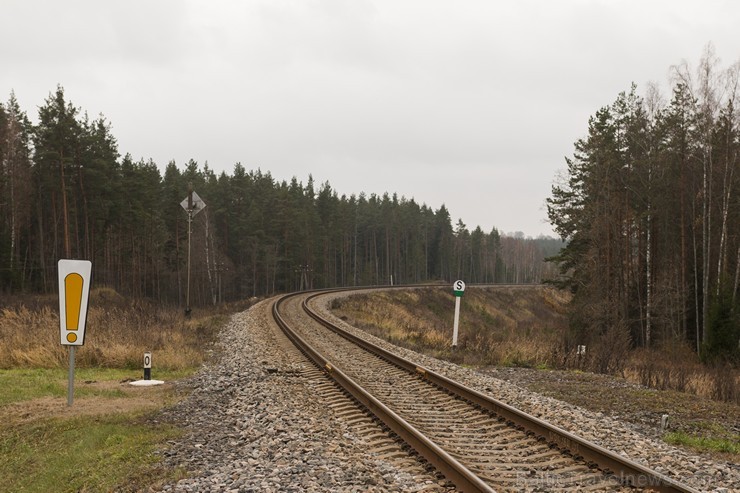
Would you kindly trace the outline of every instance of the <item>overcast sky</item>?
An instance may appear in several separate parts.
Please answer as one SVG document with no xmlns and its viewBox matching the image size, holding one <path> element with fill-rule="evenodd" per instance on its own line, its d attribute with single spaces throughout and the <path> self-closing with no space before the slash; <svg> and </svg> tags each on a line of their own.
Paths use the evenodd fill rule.
<svg viewBox="0 0 740 493">
<path fill-rule="evenodd" d="M 669 97 L 669 67 L 685 60 L 695 67 L 706 45 L 712 42 L 724 68 L 740 60 L 740 1 L 700 1 L 395 0 L 120 0 L 0 0 L 0 100 L 6 101 L 13 89 L 21 106 L 35 122 L 38 108 L 60 83 L 67 98 L 94 118 L 102 112 L 111 124 L 121 153 L 155 161 L 162 170 L 171 159 L 182 167 L 190 158 L 231 175 L 234 164 L 270 172 L 277 180 L 328 181 L 339 194 L 396 192 L 437 209 L 444 202 L 456 223 L 458 217 L 469 226 L 535 235 L 553 234 L 543 206 L 554 178 L 573 149 L 573 142 L 586 135 L 588 118 L 635 82 L 641 95 L 649 82 L 656 82 Z"/>
</svg>

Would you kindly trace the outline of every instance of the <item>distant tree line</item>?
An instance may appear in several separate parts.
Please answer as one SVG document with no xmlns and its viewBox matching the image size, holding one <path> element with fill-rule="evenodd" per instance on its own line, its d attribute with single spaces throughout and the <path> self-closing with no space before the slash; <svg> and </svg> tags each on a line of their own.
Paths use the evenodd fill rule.
<svg viewBox="0 0 740 493">
<path fill-rule="evenodd" d="M 110 286 L 125 294 L 183 304 L 186 289 L 187 215 L 181 205 L 190 183 L 208 206 L 194 217 L 192 228 L 192 298 L 195 305 L 308 288 L 420 282 L 460 278 L 473 283 L 507 282 L 538 283 L 554 269 L 543 261 L 560 247 L 561 240 L 510 238 L 496 231 L 468 230 L 461 220 L 453 230 L 449 213 L 443 204 L 436 210 L 393 194 L 339 196 L 327 182 L 317 186 L 311 177 L 305 185 L 296 179 L 278 182 L 268 172 L 248 171 L 237 162 L 231 174 L 219 174 L 191 160 L 181 170 L 171 161 L 162 175 L 156 163 L 120 155 L 110 125 L 102 115 L 94 120 L 66 99 L 61 86 L 39 107 L 37 124 L 32 125 L 13 94 L 0 110 L 0 292 L 54 293 L 57 285 L 57 261 L 61 258 L 91 259 L 95 284 Z"/>
<path fill-rule="evenodd" d="M 740 133 L 738 107 L 738 63 L 727 69 L 720 69 L 712 47 L 708 46 L 695 72 L 685 64 L 672 68 L 672 94 L 667 104 L 653 85 L 644 97 L 636 95 L 635 85 L 589 119 L 588 136 L 576 142 L 574 156 L 567 160 L 567 174 L 553 188 L 548 203 L 549 216 L 558 233 L 569 243 L 555 259 L 561 268 L 560 284 L 574 291 L 573 326 L 585 336 L 598 336 L 617 331 L 637 345 L 649 347 L 686 340 L 702 356 L 740 359 Z"/>
</svg>

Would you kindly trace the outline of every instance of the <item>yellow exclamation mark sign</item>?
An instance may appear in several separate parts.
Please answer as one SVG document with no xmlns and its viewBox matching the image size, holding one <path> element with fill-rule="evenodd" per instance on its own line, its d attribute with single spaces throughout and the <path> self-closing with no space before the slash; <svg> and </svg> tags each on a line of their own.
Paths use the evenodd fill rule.
<svg viewBox="0 0 740 493">
<path fill-rule="evenodd" d="M 78 331 L 79 325 L 82 302 L 83 285 L 84 283 L 83 277 L 77 273 L 71 273 L 66 276 L 64 280 L 65 290 L 66 324 L 67 331 Z M 74 332 L 69 332 L 66 336 L 68 343 L 75 343 L 78 335 Z"/>
</svg>

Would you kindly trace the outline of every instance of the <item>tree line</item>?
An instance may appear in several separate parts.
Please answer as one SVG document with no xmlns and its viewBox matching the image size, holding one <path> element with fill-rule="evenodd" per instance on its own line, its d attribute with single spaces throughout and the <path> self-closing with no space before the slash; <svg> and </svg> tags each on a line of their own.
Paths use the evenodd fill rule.
<svg viewBox="0 0 740 493">
<path fill-rule="evenodd" d="M 552 188 L 552 196 L 547 200 L 549 219 L 568 244 L 554 259 L 560 267 L 559 284 L 574 291 L 573 325 L 582 337 L 604 336 L 611 331 L 639 346 L 654 347 L 684 341 L 705 357 L 740 358 L 740 155 L 740 136 L 738 106 L 738 78 L 740 62 L 722 70 L 710 44 L 695 70 L 686 63 L 672 67 L 671 95 L 667 102 L 655 85 L 649 86 L 644 97 L 637 94 L 635 86 L 619 95 L 613 103 L 598 110 L 589 120 L 587 137 L 576 141 L 573 157 L 566 159 L 567 173 Z"/>
<path fill-rule="evenodd" d="M 473 283 L 509 282 L 538 283 L 554 269 L 543 261 L 560 247 L 560 240 L 512 237 L 478 227 L 470 231 L 461 220 L 453 227 L 449 212 L 443 204 L 438 210 L 394 194 L 341 196 L 327 183 L 317 185 L 309 175 L 307 183 L 275 180 L 269 173 L 235 164 L 231 173 L 216 174 L 210 167 L 191 160 L 180 167 L 170 161 L 162 172 L 153 160 L 134 160 L 129 153 L 121 156 L 109 122 L 102 115 L 94 119 L 66 99 L 63 88 L 58 86 L 38 109 L 38 123 L 32 124 L 12 92 L 6 104 L 0 104 L 0 241 L 0 292 L 52 293 L 57 289 L 56 263 L 61 257 L 92 260 L 94 281 L 135 297 L 146 297 L 169 303 L 184 304 L 188 239 L 187 215 L 181 205 L 190 185 L 208 205 L 192 221 L 192 299 L 195 305 L 308 288 L 413 283 L 460 278 Z"/>
</svg>

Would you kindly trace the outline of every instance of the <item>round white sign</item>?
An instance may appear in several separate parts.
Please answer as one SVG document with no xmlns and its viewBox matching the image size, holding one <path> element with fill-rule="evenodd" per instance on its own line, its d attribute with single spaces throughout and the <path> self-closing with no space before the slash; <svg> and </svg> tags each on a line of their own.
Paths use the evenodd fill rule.
<svg viewBox="0 0 740 493">
<path fill-rule="evenodd" d="M 457 280 L 453 285 L 453 290 L 463 292 L 465 289 L 465 283 L 461 280 Z"/>
</svg>

